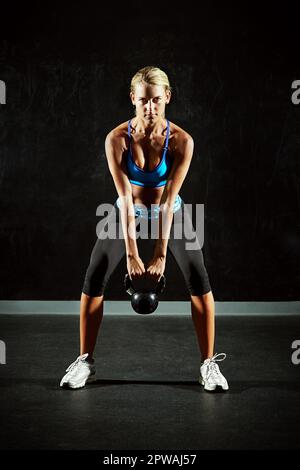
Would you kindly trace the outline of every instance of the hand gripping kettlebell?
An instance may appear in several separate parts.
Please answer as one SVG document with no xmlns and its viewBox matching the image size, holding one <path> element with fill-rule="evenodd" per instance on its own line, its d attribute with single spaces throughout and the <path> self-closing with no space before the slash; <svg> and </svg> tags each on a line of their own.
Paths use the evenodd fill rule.
<svg viewBox="0 0 300 470">
<path fill-rule="evenodd" d="M 133 286 L 132 281 L 129 276 L 129 274 L 125 274 L 124 283 L 125 288 L 127 293 L 131 296 L 131 303 L 132 307 L 137 313 L 142 314 L 148 314 L 153 313 L 156 309 L 159 302 L 158 295 L 163 292 L 166 284 L 166 279 L 164 275 L 162 275 L 159 281 L 155 290 L 147 289 L 136 291 Z"/>
</svg>

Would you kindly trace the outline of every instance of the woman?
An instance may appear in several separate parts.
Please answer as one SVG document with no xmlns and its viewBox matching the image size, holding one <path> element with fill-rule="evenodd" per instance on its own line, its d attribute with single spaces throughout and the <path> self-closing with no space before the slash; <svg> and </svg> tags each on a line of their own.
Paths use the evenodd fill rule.
<svg viewBox="0 0 300 470">
<path fill-rule="evenodd" d="M 196 249 L 186 250 L 186 237 L 174 238 L 174 231 L 179 222 L 176 214 L 179 209 L 184 214 L 183 223 L 192 226 L 191 218 L 184 209 L 184 203 L 179 194 L 190 165 L 194 147 L 193 138 L 185 131 L 165 118 L 165 108 L 171 97 L 171 87 L 166 73 L 156 67 L 148 66 L 139 70 L 131 80 L 130 98 L 135 109 L 135 117 L 117 126 L 106 136 L 105 147 L 108 165 L 119 197 L 115 203 L 112 211 L 107 217 L 106 223 L 114 221 L 117 227 L 121 226 L 122 238 L 109 239 L 99 235 L 91 255 L 82 290 L 80 309 L 80 356 L 67 368 L 67 373 L 62 379 L 60 385 L 78 389 L 95 378 L 95 366 L 93 356 L 97 336 L 103 315 L 104 290 L 109 277 L 126 253 L 128 276 L 133 280 L 144 276 L 158 282 L 165 271 L 167 251 L 171 252 L 182 272 L 191 297 L 191 308 L 193 321 L 202 358 L 199 381 L 205 389 L 211 391 L 219 387 L 224 390 L 228 390 L 228 383 L 220 371 L 217 362 L 227 357 L 224 353 L 214 355 L 214 300 L 200 245 Z M 157 236 L 153 255 L 146 267 L 139 254 L 135 228 L 135 222 L 137 217 L 157 219 Z"/>
</svg>

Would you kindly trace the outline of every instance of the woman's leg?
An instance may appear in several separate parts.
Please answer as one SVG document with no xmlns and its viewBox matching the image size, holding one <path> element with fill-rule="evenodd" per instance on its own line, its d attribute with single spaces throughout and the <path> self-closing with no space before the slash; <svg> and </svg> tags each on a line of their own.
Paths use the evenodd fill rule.
<svg viewBox="0 0 300 470">
<path fill-rule="evenodd" d="M 104 299 L 104 295 L 100 296 L 93 297 L 86 294 L 82 292 L 81 296 L 80 309 L 80 355 L 88 353 L 90 358 L 92 358 L 96 342 L 99 329 L 102 321 L 103 315 Z"/>
<path fill-rule="evenodd" d="M 197 337 L 198 344 L 202 359 L 202 363 L 206 358 L 211 358 L 214 354 L 215 326 L 215 313 L 214 298 L 211 290 L 210 292 L 201 296 L 199 295 L 191 295 L 191 304 L 192 318 Z"/>
<path fill-rule="evenodd" d="M 174 228 L 177 228 L 181 221 L 174 217 L 170 234 L 168 245 L 168 249 L 172 254 L 183 274 L 191 299 L 191 308 L 192 318 L 196 334 L 202 361 L 213 356 L 214 352 L 215 326 L 215 312 L 214 299 L 210 284 L 208 274 L 204 262 L 203 254 L 189 214 L 182 205 L 182 210 L 182 237 L 178 239 L 174 238 Z M 185 233 L 191 233 L 195 233 L 195 238 L 193 242 L 185 237 Z M 189 249 L 189 244 L 193 245 L 194 249 Z"/>
<path fill-rule="evenodd" d="M 80 310 L 80 355 L 88 353 L 91 360 L 93 355 L 99 329 L 103 318 L 104 300 L 104 293 L 105 287 L 110 277 L 125 254 L 125 243 L 123 238 L 119 236 L 119 232 L 121 223 L 119 217 L 119 210 L 115 203 L 114 208 L 116 209 L 112 211 L 103 222 L 104 227 L 100 233 L 91 254 L 89 265 L 86 271 L 81 297 Z M 116 238 L 104 238 L 103 235 L 107 230 L 109 224 L 115 224 Z"/>
</svg>

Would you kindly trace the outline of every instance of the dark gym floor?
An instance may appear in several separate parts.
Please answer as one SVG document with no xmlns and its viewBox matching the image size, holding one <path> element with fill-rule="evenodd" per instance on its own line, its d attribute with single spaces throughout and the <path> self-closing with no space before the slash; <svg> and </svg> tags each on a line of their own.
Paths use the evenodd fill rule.
<svg viewBox="0 0 300 470">
<path fill-rule="evenodd" d="M 120 449 L 124 450 L 135 449 L 300 449 L 300 365 L 294 365 L 291 360 L 293 340 L 300 339 L 300 316 L 274 317 L 221 316 L 216 318 L 216 352 L 227 352 L 227 359 L 219 365 L 229 382 L 230 390 L 225 393 L 206 393 L 198 383 L 200 357 L 191 316 L 142 316 L 133 313 L 127 316 L 104 316 L 96 350 L 98 381 L 82 389 L 74 391 L 59 388 L 59 382 L 66 368 L 78 355 L 78 315 L 0 315 L 0 339 L 6 342 L 7 353 L 5 365 L 0 365 L 1 385 L 1 426 L 0 445 L 2 449 Z"/>
</svg>

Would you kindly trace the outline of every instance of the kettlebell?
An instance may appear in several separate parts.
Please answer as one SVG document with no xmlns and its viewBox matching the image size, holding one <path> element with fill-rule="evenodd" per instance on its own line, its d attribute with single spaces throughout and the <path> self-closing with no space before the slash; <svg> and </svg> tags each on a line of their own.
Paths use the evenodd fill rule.
<svg viewBox="0 0 300 470">
<path fill-rule="evenodd" d="M 163 292 L 166 284 L 166 279 L 164 275 L 162 275 L 159 281 L 155 290 L 147 289 L 136 291 L 133 286 L 132 281 L 129 276 L 129 274 L 125 274 L 124 283 L 125 288 L 127 293 L 131 296 L 131 303 L 132 307 L 137 313 L 142 314 L 149 314 L 154 312 L 157 308 L 159 302 L 158 295 Z"/>
</svg>

